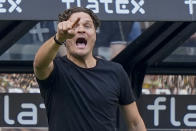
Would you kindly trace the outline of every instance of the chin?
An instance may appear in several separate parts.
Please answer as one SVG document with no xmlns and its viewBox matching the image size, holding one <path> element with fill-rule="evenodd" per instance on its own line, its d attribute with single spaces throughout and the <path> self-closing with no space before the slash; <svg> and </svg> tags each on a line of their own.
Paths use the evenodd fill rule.
<svg viewBox="0 0 196 131">
<path fill-rule="evenodd" d="M 77 58 L 84 58 L 88 56 L 89 54 L 90 53 L 80 52 L 78 53 L 73 53 L 72 55 Z"/>
</svg>

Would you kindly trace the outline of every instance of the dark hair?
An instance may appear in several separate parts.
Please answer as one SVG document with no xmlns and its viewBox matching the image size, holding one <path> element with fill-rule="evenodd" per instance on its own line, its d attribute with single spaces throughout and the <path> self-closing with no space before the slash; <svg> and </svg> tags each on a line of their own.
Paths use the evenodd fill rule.
<svg viewBox="0 0 196 131">
<path fill-rule="evenodd" d="M 75 8 L 71 8 L 66 10 L 61 14 L 59 14 L 58 19 L 59 17 L 59 22 L 66 21 L 68 20 L 73 13 L 82 12 L 89 14 L 93 21 L 93 23 L 96 30 L 100 25 L 100 21 L 97 16 L 93 13 L 93 11 L 87 8 L 79 7 L 73 7 Z"/>
</svg>

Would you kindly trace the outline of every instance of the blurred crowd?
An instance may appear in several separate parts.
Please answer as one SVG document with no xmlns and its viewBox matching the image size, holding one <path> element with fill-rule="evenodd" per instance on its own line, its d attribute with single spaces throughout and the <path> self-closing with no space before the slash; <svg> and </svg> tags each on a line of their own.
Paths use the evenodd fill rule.
<svg viewBox="0 0 196 131">
<path fill-rule="evenodd" d="M 169 94 L 189 95 L 195 95 L 196 93 L 196 76 L 180 75 L 146 75 L 144 80 L 143 87 L 143 91 L 142 89 L 143 94 L 166 94 L 171 95 Z M 16 73 L 10 74 L 2 74 L 4 73 L 0 74 L 0 92 L 3 93 L 40 93 L 40 91 L 38 87 L 34 74 L 14 74 Z"/>
<path fill-rule="evenodd" d="M 39 89 L 35 78 L 34 75 L 35 74 L 16 74 L 14 73 L 10 74 L 6 74 L 2 73 L 1 75 L 0 73 L 0 92 L 3 93 L 39 93 Z"/>
<path fill-rule="evenodd" d="M 171 94 L 188 95 L 195 95 L 196 93 L 196 76 L 178 75 L 147 75 L 144 80 L 143 87 L 143 94 L 166 94 L 170 95 Z"/>
</svg>

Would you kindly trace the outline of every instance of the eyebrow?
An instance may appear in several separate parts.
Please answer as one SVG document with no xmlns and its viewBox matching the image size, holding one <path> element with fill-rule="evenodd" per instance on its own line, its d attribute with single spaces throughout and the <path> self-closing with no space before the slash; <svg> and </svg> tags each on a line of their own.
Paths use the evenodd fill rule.
<svg viewBox="0 0 196 131">
<path fill-rule="evenodd" d="M 89 23 L 93 22 L 92 23 L 94 22 L 91 20 L 87 20 L 84 22 L 91 22 Z"/>
</svg>

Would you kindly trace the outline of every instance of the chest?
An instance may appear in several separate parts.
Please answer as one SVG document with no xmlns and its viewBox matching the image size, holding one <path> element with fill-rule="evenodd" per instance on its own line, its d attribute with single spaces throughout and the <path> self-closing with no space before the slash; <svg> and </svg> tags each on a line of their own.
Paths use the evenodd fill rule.
<svg viewBox="0 0 196 131">
<path fill-rule="evenodd" d="M 109 70 L 99 71 L 101 70 L 93 71 L 89 71 L 73 70 L 69 70 L 73 73 L 68 73 L 67 75 L 63 75 L 61 82 L 60 92 L 62 93 L 64 92 L 69 99 L 76 99 L 82 103 L 88 102 L 86 103 L 94 105 L 99 106 L 108 106 L 115 105 L 118 103 L 119 91 L 119 80 L 117 75 L 116 77 L 116 74 Z"/>
</svg>

